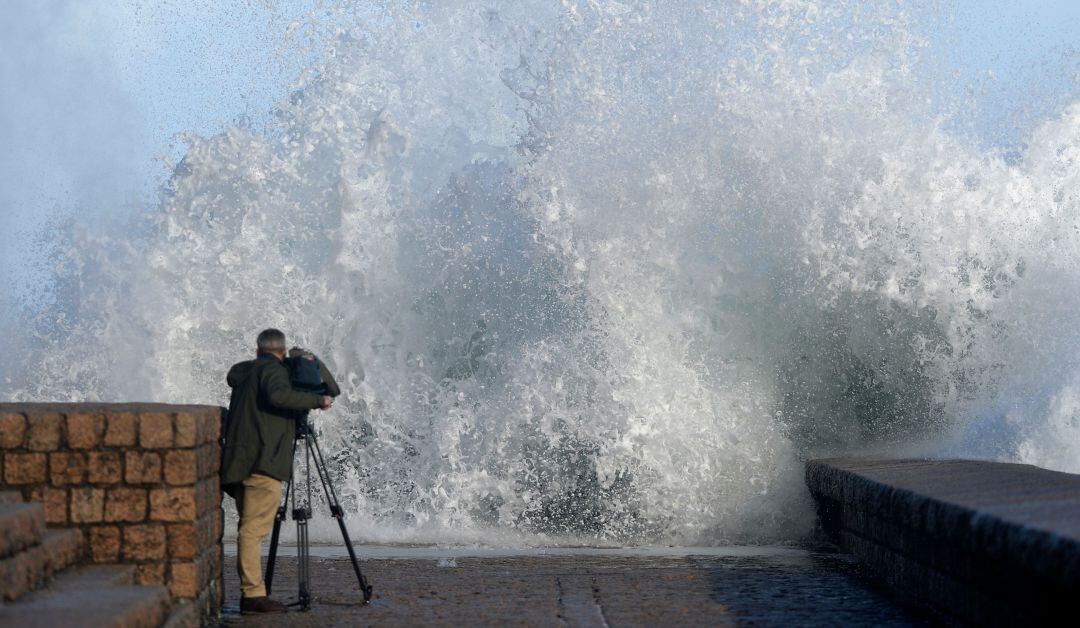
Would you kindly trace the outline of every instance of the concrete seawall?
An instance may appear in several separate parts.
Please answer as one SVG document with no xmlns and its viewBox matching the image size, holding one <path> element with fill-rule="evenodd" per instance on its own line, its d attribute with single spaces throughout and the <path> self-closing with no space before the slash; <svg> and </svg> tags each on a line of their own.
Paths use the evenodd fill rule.
<svg viewBox="0 0 1080 628">
<path fill-rule="evenodd" d="M 899 600 L 943 619 L 990 625 L 1047 624 L 1075 621 L 1077 597 L 1080 592 L 1080 476 L 1024 465 L 962 460 L 906 460 L 838 458 L 809 461 L 806 470 L 807 485 L 816 500 L 821 528 L 834 542 L 853 553 L 869 572 Z"/>
</svg>

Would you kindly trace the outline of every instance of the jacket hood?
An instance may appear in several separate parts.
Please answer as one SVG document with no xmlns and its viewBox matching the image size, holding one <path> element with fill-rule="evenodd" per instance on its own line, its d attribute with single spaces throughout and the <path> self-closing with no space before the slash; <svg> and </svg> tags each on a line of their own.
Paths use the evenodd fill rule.
<svg viewBox="0 0 1080 628">
<path fill-rule="evenodd" d="M 235 388 L 245 380 L 255 366 L 255 360 L 237 363 L 232 366 L 227 375 L 227 383 L 231 388 Z"/>
</svg>

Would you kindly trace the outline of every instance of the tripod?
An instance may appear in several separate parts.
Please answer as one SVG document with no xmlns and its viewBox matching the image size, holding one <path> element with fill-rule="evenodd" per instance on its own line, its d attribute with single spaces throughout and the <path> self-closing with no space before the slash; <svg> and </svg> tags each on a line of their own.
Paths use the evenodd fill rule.
<svg viewBox="0 0 1080 628">
<path fill-rule="evenodd" d="M 312 462 L 327 499 L 331 514 L 337 521 L 366 605 L 372 598 L 372 588 L 362 573 L 343 518 L 343 512 L 328 474 L 323 456 L 314 432 L 306 416 L 297 420 L 296 441 L 303 444 L 306 496 L 298 490 L 295 478 L 295 461 L 284 491 L 284 498 L 275 516 L 265 577 L 265 586 L 268 596 L 271 591 L 281 524 L 285 520 L 290 497 L 293 504 L 292 517 L 297 526 L 297 536 L 299 595 L 298 601 L 287 606 L 299 606 L 301 610 L 309 610 L 311 602 L 309 562 L 310 556 L 307 523 L 312 513 L 312 479 L 311 472 Z"/>
</svg>

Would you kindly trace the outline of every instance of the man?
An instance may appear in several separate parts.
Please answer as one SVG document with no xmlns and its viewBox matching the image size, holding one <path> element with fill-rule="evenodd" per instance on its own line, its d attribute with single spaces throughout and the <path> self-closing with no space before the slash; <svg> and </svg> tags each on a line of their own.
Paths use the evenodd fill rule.
<svg viewBox="0 0 1080 628">
<path fill-rule="evenodd" d="M 299 413 L 313 409 L 329 409 L 333 401 L 330 396 L 301 392 L 293 389 L 284 360 L 286 353 L 286 336 L 277 329 L 267 329 L 258 335 L 256 359 L 236 364 L 229 371 L 227 381 L 232 390 L 228 414 L 224 428 L 225 441 L 223 451 L 221 478 L 223 489 L 235 499 L 239 518 L 237 543 L 238 549 L 237 565 L 242 591 L 240 607 L 242 614 L 284 612 L 284 605 L 267 597 L 262 575 L 261 544 L 272 527 L 281 496 L 281 483 L 290 477 L 295 443 L 295 418 Z"/>
</svg>

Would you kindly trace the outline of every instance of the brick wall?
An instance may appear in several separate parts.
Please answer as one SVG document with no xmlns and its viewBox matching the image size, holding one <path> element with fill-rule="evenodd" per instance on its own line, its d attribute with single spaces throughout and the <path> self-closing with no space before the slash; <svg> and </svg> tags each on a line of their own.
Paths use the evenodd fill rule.
<svg viewBox="0 0 1080 628">
<path fill-rule="evenodd" d="M 4 488 L 21 490 L 24 499 L 43 502 L 48 525 L 80 528 L 88 542 L 87 562 L 135 564 L 140 584 L 165 584 L 175 600 L 193 600 L 203 615 L 216 613 L 221 604 L 222 514 L 218 473 L 220 462 L 219 437 L 223 408 L 208 406 L 177 406 L 153 404 L 0 404 L 0 464 Z"/>
</svg>

